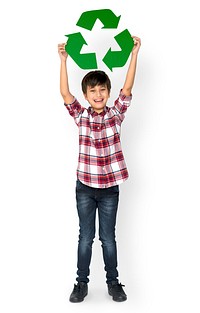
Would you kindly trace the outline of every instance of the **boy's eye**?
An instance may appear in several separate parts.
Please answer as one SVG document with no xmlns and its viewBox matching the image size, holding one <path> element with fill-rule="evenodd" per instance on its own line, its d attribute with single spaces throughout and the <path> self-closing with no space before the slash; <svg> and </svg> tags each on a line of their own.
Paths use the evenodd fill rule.
<svg viewBox="0 0 200 313">
<path fill-rule="evenodd" d="M 100 88 L 101 91 L 105 91 L 106 89 L 107 88 L 104 87 Z M 96 92 L 95 91 L 95 89 L 90 89 L 89 91 L 92 93 Z"/>
</svg>

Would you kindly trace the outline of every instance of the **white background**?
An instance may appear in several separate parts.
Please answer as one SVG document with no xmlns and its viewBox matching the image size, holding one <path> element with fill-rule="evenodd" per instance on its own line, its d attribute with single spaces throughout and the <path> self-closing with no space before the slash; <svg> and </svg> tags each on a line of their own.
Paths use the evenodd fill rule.
<svg viewBox="0 0 200 313">
<path fill-rule="evenodd" d="M 1 78 L 0 105 L 0 168 L 1 191 L 0 236 L 0 308 L 2 313 L 17 311 L 23 312 L 86 312 L 115 310 L 115 312 L 199 312 L 200 276 L 199 230 L 200 206 L 199 193 L 200 171 L 199 162 L 200 158 L 199 143 L 200 126 L 199 119 L 200 112 L 199 79 L 200 66 L 199 23 L 198 1 L 159 0 L 121 1 L 41 1 L 19 1 L 1 1 L 0 15 L 1 43 L 0 74 Z M 120 278 L 128 295 L 128 301 L 115 304 L 107 294 L 100 243 L 97 235 L 94 245 L 88 296 L 82 304 L 71 304 L 68 299 L 75 281 L 78 223 L 74 193 L 78 152 L 78 130 L 65 108 L 59 92 L 59 58 L 57 52 L 57 44 L 66 41 L 66 35 L 80 30 L 88 42 L 83 51 L 97 53 L 100 68 L 108 73 L 112 82 L 111 105 L 123 83 L 128 64 L 111 72 L 100 60 L 110 46 L 118 49 L 112 37 L 125 28 L 142 39 L 142 45 L 138 61 L 137 73 L 133 93 L 133 101 L 122 127 L 122 142 L 130 177 L 128 181 L 122 185 L 117 227 L 117 234 Z M 101 23 L 97 22 L 91 32 L 78 28 L 75 24 L 83 11 L 108 8 L 121 17 L 118 30 L 101 30 Z M 70 90 L 85 104 L 80 89 L 81 78 L 85 73 L 69 58 Z"/>
</svg>

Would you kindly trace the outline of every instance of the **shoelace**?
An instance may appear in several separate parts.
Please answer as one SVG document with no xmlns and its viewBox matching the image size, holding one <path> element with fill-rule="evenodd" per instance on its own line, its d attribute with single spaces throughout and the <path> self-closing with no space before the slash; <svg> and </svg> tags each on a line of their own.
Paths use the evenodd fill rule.
<svg viewBox="0 0 200 313">
<path fill-rule="evenodd" d="M 122 287 L 124 287 L 126 286 L 120 283 L 114 285 L 111 287 L 118 291 L 122 291 Z"/>
</svg>

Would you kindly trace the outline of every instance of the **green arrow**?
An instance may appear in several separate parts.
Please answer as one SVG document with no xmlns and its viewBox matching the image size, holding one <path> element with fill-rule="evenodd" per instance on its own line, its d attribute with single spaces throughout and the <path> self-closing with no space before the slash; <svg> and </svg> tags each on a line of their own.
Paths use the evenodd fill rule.
<svg viewBox="0 0 200 313">
<path fill-rule="evenodd" d="M 104 26 L 101 28 L 117 28 L 119 21 L 121 16 L 117 17 L 111 10 L 107 9 L 104 9 L 100 10 L 93 10 L 91 11 L 83 12 L 78 21 L 76 25 L 89 30 L 93 30 L 92 29 L 97 19 L 99 19 L 102 23 Z"/>
<path fill-rule="evenodd" d="M 113 51 L 112 52 L 111 47 L 106 54 L 103 59 L 103 61 L 111 71 L 115 67 L 123 67 L 128 59 L 129 56 L 134 46 L 134 42 L 128 30 L 126 29 L 119 34 L 114 37 L 121 49 L 121 51 Z"/>
<path fill-rule="evenodd" d="M 80 32 L 76 33 L 67 35 L 64 35 L 69 38 L 65 46 L 65 50 L 80 68 L 85 69 L 97 69 L 97 65 L 96 54 L 94 53 L 80 54 L 81 50 L 84 44 L 87 45 L 87 43 Z"/>
</svg>

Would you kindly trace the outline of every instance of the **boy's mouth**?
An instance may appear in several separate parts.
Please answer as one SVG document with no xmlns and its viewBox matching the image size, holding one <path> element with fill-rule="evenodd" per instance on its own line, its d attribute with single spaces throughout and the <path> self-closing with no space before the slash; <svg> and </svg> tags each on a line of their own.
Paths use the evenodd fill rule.
<svg viewBox="0 0 200 313">
<path fill-rule="evenodd" d="M 103 99 L 96 99 L 98 100 L 94 100 L 94 102 L 99 103 L 103 101 Z"/>
</svg>

